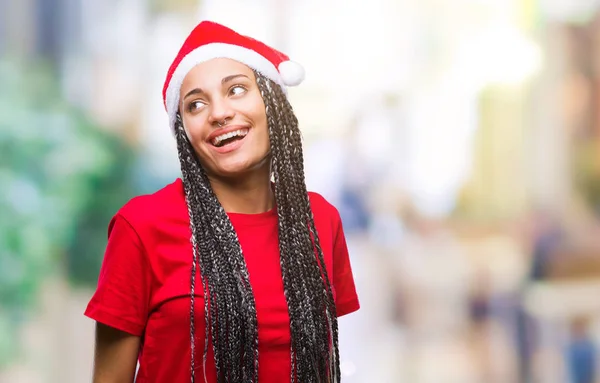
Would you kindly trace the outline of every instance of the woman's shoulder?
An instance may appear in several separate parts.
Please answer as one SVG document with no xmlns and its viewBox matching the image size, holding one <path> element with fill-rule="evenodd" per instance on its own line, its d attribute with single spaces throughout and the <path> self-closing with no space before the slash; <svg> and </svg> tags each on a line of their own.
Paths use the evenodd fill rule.
<svg viewBox="0 0 600 383">
<path fill-rule="evenodd" d="M 152 193 L 139 195 L 132 198 L 120 208 L 116 215 L 121 216 L 127 220 L 132 224 L 147 222 L 151 222 L 162 219 L 186 214 L 185 198 L 182 180 L 178 178 L 173 182 Z"/>
<path fill-rule="evenodd" d="M 326 218 L 333 221 L 340 221 L 340 216 L 337 208 L 322 195 L 320 193 L 312 191 L 308 192 L 311 208 L 316 219 L 319 218 Z"/>
</svg>

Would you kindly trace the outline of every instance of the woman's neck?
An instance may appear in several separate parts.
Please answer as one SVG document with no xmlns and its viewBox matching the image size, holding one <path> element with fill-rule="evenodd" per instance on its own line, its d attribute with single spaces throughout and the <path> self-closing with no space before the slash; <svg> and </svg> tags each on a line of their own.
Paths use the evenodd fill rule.
<svg viewBox="0 0 600 383">
<path fill-rule="evenodd" d="M 274 195 L 269 175 L 270 174 L 262 175 L 253 174 L 239 179 L 224 179 L 213 177 L 209 177 L 210 182 L 214 193 L 226 212 L 231 213 L 256 214 L 266 212 L 273 208 L 274 204 Z"/>
</svg>

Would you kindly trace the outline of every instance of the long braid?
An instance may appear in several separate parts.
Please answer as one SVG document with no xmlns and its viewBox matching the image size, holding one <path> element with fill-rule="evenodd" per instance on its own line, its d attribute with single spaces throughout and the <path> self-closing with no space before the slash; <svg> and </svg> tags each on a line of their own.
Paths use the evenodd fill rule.
<svg viewBox="0 0 600 383">
<path fill-rule="evenodd" d="M 189 210 L 193 249 L 197 256 L 205 294 L 205 318 L 206 322 L 205 343 L 207 345 L 211 336 L 218 378 L 218 382 L 258 382 L 258 336 L 255 301 L 250 285 L 248 272 L 235 231 L 228 217 L 212 191 L 208 180 L 187 138 L 179 117 L 176 128 L 176 135 L 187 204 Z M 192 345 L 194 342 L 194 324 L 190 325 Z M 205 346 L 203 358 L 206 359 L 207 347 Z M 191 311 L 195 300 L 191 299 Z"/>
<path fill-rule="evenodd" d="M 267 118 L 269 123 L 273 168 L 275 179 L 275 195 L 278 208 L 281 263 L 285 292 L 288 306 L 294 352 L 292 358 L 297 371 L 292 370 L 292 381 L 313 382 L 339 381 L 339 362 L 337 318 L 332 291 L 315 227 L 311 208 L 305 183 L 301 136 L 297 120 L 286 96 L 278 85 L 256 72 L 257 82 L 267 109 Z"/>
<path fill-rule="evenodd" d="M 303 323 L 308 323 L 307 315 L 308 313 L 307 300 L 308 291 L 305 280 L 290 277 L 294 270 L 300 270 L 301 264 L 297 265 L 291 264 L 294 260 L 299 262 L 301 258 L 297 253 L 298 248 L 285 249 L 285 244 L 290 243 L 295 233 L 290 213 L 293 208 L 290 204 L 283 204 L 277 199 L 279 224 L 279 238 L 280 258 L 284 288 L 290 319 L 292 363 L 291 378 L 292 383 L 306 368 L 306 360 L 302 353 L 303 343 L 299 339 L 301 333 L 298 329 L 302 328 Z M 287 195 L 293 192 L 289 189 L 294 186 L 286 179 L 292 175 L 284 170 L 291 167 L 289 151 L 281 152 L 280 148 L 272 149 L 272 162 L 276 192 L 276 197 L 281 194 Z M 267 118 L 271 137 L 277 134 L 271 127 L 278 126 L 278 112 L 272 96 L 272 84 L 257 74 L 257 82 L 265 102 Z M 294 257 L 287 256 L 287 251 L 295 252 Z M 277 139 L 272 138 L 271 147 Z M 299 302 L 295 305 L 290 303 L 290 301 Z"/>
<path fill-rule="evenodd" d="M 332 343 L 327 350 L 327 354 L 328 358 L 333 358 L 329 364 L 331 371 L 331 381 L 337 380 L 336 377 L 341 376 L 339 361 L 338 332 L 338 328 L 337 315 L 330 282 L 327 271 L 324 265 L 323 253 L 320 244 L 315 226 L 313 214 L 307 192 L 305 195 L 305 205 L 309 228 L 310 236 L 320 263 L 325 283 L 320 285 L 326 290 L 322 293 L 329 299 L 331 310 L 327 310 L 327 319 L 330 326 L 328 333 L 330 334 Z M 296 158 L 296 172 L 302 185 L 305 185 L 304 162 L 301 141 L 300 131 L 295 128 L 296 138 L 301 143 L 292 147 L 300 149 L 295 152 Z M 278 97 L 285 110 L 285 115 L 289 116 L 291 122 L 297 126 L 298 123 L 291 106 L 284 94 L 280 93 Z M 334 354 L 328 354 L 331 350 Z"/>
<path fill-rule="evenodd" d="M 294 204 L 279 202 L 280 196 L 290 196 L 296 187 L 293 172 L 288 170 L 293 167 L 290 150 L 282 150 L 281 146 L 276 144 L 276 140 L 286 140 L 288 135 L 286 131 L 288 126 L 282 122 L 281 110 L 278 106 L 273 97 L 268 97 L 269 93 L 273 94 L 275 87 L 270 82 L 259 79 L 259 87 L 264 84 L 263 97 L 266 101 L 269 126 L 277 126 L 279 131 L 271 131 L 272 136 L 280 136 L 272 139 L 272 149 L 273 157 L 279 159 L 275 174 L 276 196 L 278 207 L 281 262 L 282 273 L 284 280 L 284 289 L 288 303 L 293 348 L 297 371 L 292 371 L 292 382 L 297 378 L 302 382 L 308 381 L 305 372 L 310 369 L 314 359 L 313 355 L 307 355 L 315 346 L 316 329 L 315 328 L 308 281 L 305 277 L 306 272 L 302 254 L 303 249 L 300 243 L 296 243 L 291 246 L 285 246 L 299 240 L 298 225 L 288 218 L 293 216 Z M 280 144 L 290 145 L 285 141 Z M 302 212 L 297 210 L 296 215 Z M 307 336 L 314 339 L 306 339 Z M 316 366 L 311 367 L 316 370 Z"/>
<path fill-rule="evenodd" d="M 270 138 L 272 169 L 275 181 L 275 197 L 277 206 L 280 260 L 285 294 L 290 319 L 292 382 L 312 383 L 340 382 L 337 316 L 331 287 L 317 233 L 305 183 L 301 136 L 297 120 L 287 98 L 279 86 L 255 71 L 257 84 L 265 104 Z M 194 383 L 195 353 L 194 298 L 196 269 L 199 268 L 205 300 L 205 332 L 204 365 L 210 334 L 214 353 L 218 382 L 236 383 L 258 382 L 258 334 L 256 308 L 248 273 L 237 235 L 227 215 L 218 201 L 188 139 L 179 115 L 175 129 L 192 235 L 193 260 L 192 264 L 190 316 L 191 320 L 190 337 L 192 344 L 191 379 Z"/>
</svg>

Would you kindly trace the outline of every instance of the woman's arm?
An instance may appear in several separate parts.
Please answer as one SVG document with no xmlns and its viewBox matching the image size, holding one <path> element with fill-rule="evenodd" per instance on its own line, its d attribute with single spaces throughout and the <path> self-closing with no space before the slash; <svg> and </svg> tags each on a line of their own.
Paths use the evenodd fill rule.
<svg viewBox="0 0 600 383">
<path fill-rule="evenodd" d="M 140 337 L 132 335 L 101 323 L 97 322 L 96 327 L 96 340 L 94 360 L 93 383 L 130 383 L 134 382 L 140 344 Z"/>
</svg>

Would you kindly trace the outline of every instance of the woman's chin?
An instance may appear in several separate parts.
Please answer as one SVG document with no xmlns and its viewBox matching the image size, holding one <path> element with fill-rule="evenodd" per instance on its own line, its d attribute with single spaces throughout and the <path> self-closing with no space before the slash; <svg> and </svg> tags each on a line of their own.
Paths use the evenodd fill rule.
<svg viewBox="0 0 600 383">
<path fill-rule="evenodd" d="M 254 173 L 258 173 L 262 166 L 260 162 L 248 161 L 238 161 L 232 162 L 218 164 L 215 168 L 215 175 L 221 177 L 228 178 L 232 178 L 247 175 Z M 268 172 L 268 169 L 265 170 Z"/>
</svg>

